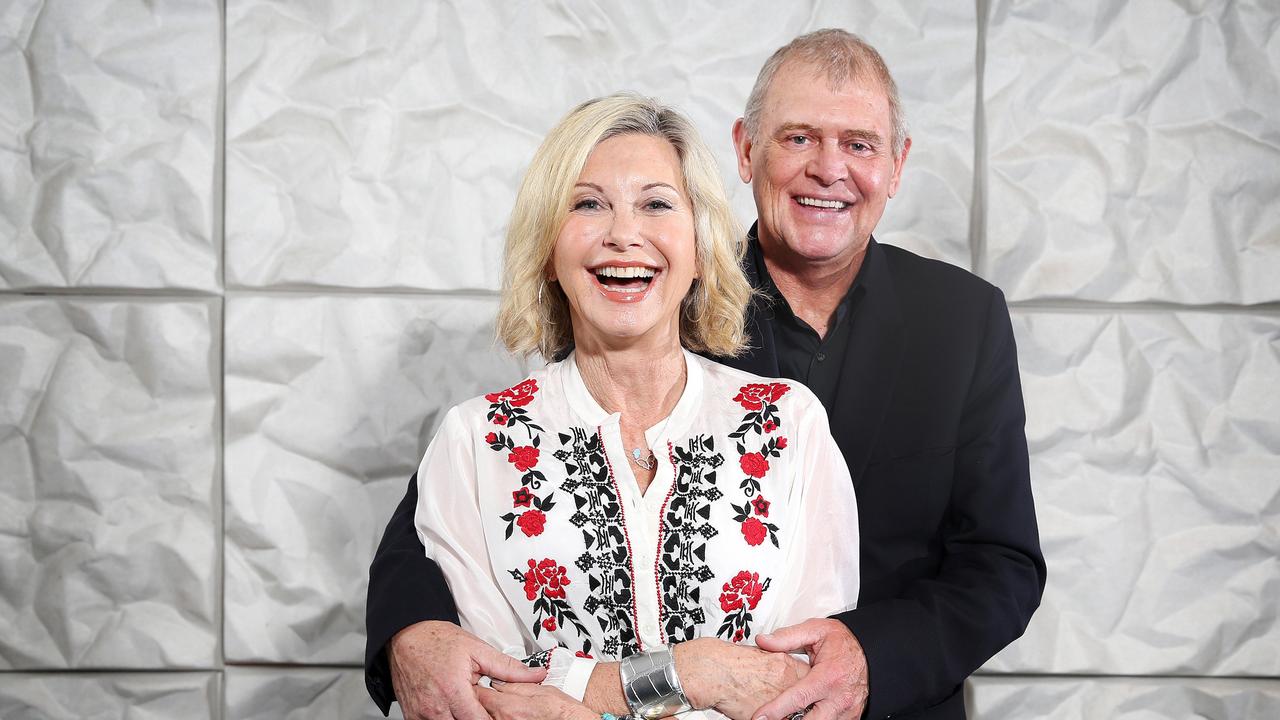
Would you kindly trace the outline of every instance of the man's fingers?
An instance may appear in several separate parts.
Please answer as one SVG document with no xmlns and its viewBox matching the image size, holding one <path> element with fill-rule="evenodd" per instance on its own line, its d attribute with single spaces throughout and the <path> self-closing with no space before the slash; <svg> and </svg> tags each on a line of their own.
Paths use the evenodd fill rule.
<svg viewBox="0 0 1280 720">
<path fill-rule="evenodd" d="M 473 659 L 482 674 L 498 680 L 515 683 L 540 683 L 546 676 L 546 668 L 530 668 L 517 660 L 486 646 L 485 651 L 474 654 Z"/>
<path fill-rule="evenodd" d="M 769 720 L 778 720 L 812 704 L 816 697 L 814 683 L 802 679 L 779 695 L 771 701 L 757 709 L 751 716 L 756 720 L 763 718 Z"/>
<path fill-rule="evenodd" d="M 479 698 L 483 694 L 477 691 L 485 691 L 489 693 L 499 694 L 487 688 L 474 686 L 477 692 L 462 692 L 453 696 L 448 716 L 455 720 L 492 720 L 491 715 L 487 708 Z"/>
<path fill-rule="evenodd" d="M 758 647 L 769 652 L 791 652 L 808 648 L 817 643 L 822 638 L 821 626 L 812 619 L 801 623 L 781 628 L 765 635 L 757 636 L 756 641 Z"/>
</svg>

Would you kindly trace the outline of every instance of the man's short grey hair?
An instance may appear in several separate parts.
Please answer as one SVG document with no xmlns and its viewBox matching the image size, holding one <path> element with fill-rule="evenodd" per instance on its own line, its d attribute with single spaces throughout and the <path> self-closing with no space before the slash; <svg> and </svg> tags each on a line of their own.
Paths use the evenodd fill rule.
<svg viewBox="0 0 1280 720">
<path fill-rule="evenodd" d="M 892 116 L 892 149 L 895 156 L 901 154 L 908 136 L 908 128 L 896 85 L 881 55 L 870 45 L 856 35 L 840 29 L 829 28 L 815 31 L 798 37 L 776 51 L 764 64 L 748 99 L 744 115 L 746 130 L 753 141 L 757 137 L 765 98 L 776 73 L 788 60 L 812 66 L 835 87 L 855 79 L 875 79 L 881 84 L 887 96 Z"/>
</svg>

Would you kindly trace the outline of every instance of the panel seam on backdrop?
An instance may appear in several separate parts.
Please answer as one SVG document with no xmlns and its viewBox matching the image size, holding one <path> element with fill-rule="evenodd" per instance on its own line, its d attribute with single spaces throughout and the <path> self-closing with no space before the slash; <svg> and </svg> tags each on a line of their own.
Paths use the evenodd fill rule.
<svg viewBox="0 0 1280 720">
<path fill-rule="evenodd" d="M 211 700 L 214 706 L 213 715 L 218 720 L 224 720 L 228 701 L 225 676 L 226 656 L 225 638 L 226 622 L 225 600 L 226 596 L 226 472 L 225 466 L 227 345 L 226 340 L 227 315 L 226 289 L 226 144 L 227 36 L 226 0 L 218 2 L 219 30 L 219 63 L 217 125 L 217 154 L 215 160 L 216 214 L 219 249 L 219 286 L 221 293 L 219 304 L 219 380 L 218 387 L 219 405 L 217 435 L 217 501 L 219 534 L 216 557 L 216 575 L 218 586 L 217 604 L 216 675 L 217 687 Z"/>
<path fill-rule="evenodd" d="M 974 148 L 971 211 L 969 234 L 972 273 L 985 278 L 986 236 L 986 174 L 987 170 L 985 112 L 984 108 L 986 43 L 990 7 L 988 0 L 975 0 L 977 23 L 975 39 L 975 91 L 973 116 L 974 128 Z"/>
<path fill-rule="evenodd" d="M 1280 302 L 1272 302 L 1249 305 L 1238 305 L 1219 303 L 1197 304 L 1182 304 L 1158 301 L 1116 302 L 1079 300 L 1023 300 L 1008 302 L 1009 308 L 1013 311 L 1033 313 L 1038 312 L 1130 314 L 1163 313 L 1197 313 L 1251 316 L 1263 316 L 1280 315 Z"/>
</svg>

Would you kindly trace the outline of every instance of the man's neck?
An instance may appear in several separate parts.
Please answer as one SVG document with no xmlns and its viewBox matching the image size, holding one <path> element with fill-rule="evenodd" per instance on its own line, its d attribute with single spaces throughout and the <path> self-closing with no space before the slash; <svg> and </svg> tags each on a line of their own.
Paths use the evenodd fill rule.
<svg viewBox="0 0 1280 720">
<path fill-rule="evenodd" d="M 866 256 L 867 245 L 850 258 L 820 264 L 791 256 L 780 242 L 771 247 L 762 238 L 761 245 L 764 261 L 770 277 L 795 315 L 815 330 L 820 337 L 825 337 L 834 313 L 854 282 Z"/>
</svg>

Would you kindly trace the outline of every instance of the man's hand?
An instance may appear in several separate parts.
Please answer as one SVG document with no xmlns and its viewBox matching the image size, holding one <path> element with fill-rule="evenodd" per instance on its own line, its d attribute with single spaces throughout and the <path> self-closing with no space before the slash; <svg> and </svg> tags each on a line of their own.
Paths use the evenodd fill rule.
<svg viewBox="0 0 1280 720">
<path fill-rule="evenodd" d="M 805 720 L 857 720 L 863 714 L 869 691 L 866 658 L 856 637 L 841 622 L 831 619 L 812 619 L 756 638 L 756 642 L 761 648 L 774 652 L 808 651 L 811 664 L 810 672 L 797 683 L 757 710 L 752 716 L 756 719 L 777 720 L 799 710 L 814 705 Z"/>
<path fill-rule="evenodd" d="M 522 683 L 510 683 L 494 682 L 492 689 L 477 686 L 475 690 L 477 698 L 494 720 L 599 720 L 600 715 L 556 688 Z"/>
<path fill-rule="evenodd" d="M 761 698 L 774 696 L 788 688 L 805 676 L 809 669 L 805 663 L 784 653 L 771 653 L 749 646 L 737 645 L 711 638 L 702 638 L 680 643 L 674 647 L 677 670 L 690 704 L 699 709 L 712 708 L 733 720 L 750 720 Z"/>
<path fill-rule="evenodd" d="M 407 627 L 396 634 L 388 644 L 388 656 L 393 687 L 406 720 L 491 720 L 475 696 L 474 685 L 484 675 L 505 681 L 539 683 L 545 677 L 545 670 L 528 668 L 518 661 L 499 652 L 483 641 L 451 623 L 440 621 L 423 621 Z"/>
</svg>

